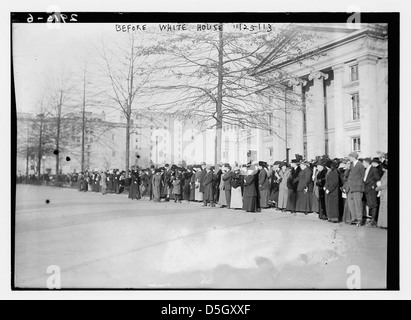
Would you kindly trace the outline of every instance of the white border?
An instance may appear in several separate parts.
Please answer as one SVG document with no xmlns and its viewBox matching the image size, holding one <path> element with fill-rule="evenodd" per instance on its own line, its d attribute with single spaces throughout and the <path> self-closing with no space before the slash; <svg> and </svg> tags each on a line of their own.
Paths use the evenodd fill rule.
<svg viewBox="0 0 411 320">
<path fill-rule="evenodd" d="M 409 92 L 410 83 L 409 35 L 411 17 L 410 8 L 406 1 L 397 0 L 349 1 L 341 0 L 335 3 L 330 1 L 304 2 L 292 0 L 286 1 L 246 1 L 242 0 L 228 1 L 215 0 L 201 1 L 154 1 L 140 3 L 132 0 L 124 1 L 119 0 L 87 1 L 75 0 L 64 2 L 60 0 L 48 1 L 22 1 L 2 0 L 0 6 L 1 40 L 1 95 L 3 99 L 2 108 L 0 149 L 4 155 L 0 160 L 3 171 L 9 173 L 10 163 L 10 71 L 10 12 L 27 11 L 45 11 L 50 5 L 59 6 L 64 11 L 155 12 L 341 12 L 359 10 L 365 12 L 401 12 L 401 63 L 400 96 L 401 112 L 400 118 L 401 128 L 401 159 L 410 159 L 410 145 L 405 137 L 408 137 L 411 120 L 410 108 L 411 104 Z M 215 291 L 176 291 L 100 292 L 11 292 L 10 287 L 10 188 L 7 180 L 0 184 L 1 205 L 3 209 L 0 215 L 0 299 L 153 299 L 157 300 L 172 299 L 244 299 L 248 300 L 263 299 L 409 299 L 411 295 L 411 243 L 410 239 L 411 215 L 404 201 L 400 204 L 401 216 L 401 292 L 322 292 L 310 291 L 306 292 L 268 291 Z M 410 187 L 408 182 L 409 172 L 401 172 L 400 197 L 404 198 L 408 195 Z M 397 160 L 390 157 L 393 165 Z"/>
</svg>

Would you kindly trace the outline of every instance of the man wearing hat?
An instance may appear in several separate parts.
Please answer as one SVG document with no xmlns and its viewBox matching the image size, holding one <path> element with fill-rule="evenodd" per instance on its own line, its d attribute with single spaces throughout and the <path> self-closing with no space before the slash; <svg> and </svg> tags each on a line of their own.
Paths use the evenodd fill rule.
<svg viewBox="0 0 411 320">
<path fill-rule="evenodd" d="M 383 173 L 383 169 L 381 165 L 381 161 L 379 157 L 374 157 L 371 161 L 372 166 L 377 169 L 379 176 L 382 177 Z"/>
<path fill-rule="evenodd" d="M 351 168 L 345 185 L 345 189 L 347 193 L 348 206 L 352 216 L 351 224 L 356 224 L 357 226 L 361 226 L 363 221 L 363 204 L 362 200 L 364 189 L 364 177 L 365 171 L 364 166 L 358 161 L 359 155 L 355 152 L 353 152 L 348 155 L 351 163 Z"/>
<path fill-rule="evenodd" d="M 316 196 L 318 204 L 318 209 L 319 219 L 326 220 L 327 218 L 326 207 L 325 196 L 325 192 L 324 188 L 326 181 L 327 170 L 324 168 L 327 167 L 327 162 L 331 160 L 329 160 L 321 159 L 317 164 L 317 171 L 315 179 L 316 189 L 315 187 Z"/>
<path fill-rule="evenodd" d="M 170 201 L 170 198 L 172 190 L 172 183 L 171 179 L 172 175 L 172 171 L 169 165 L 170 164 L 165 164 L 165 171 L 163 177 L 163 184 L 164 186 L 163 191 L 163 195 L 166 199 L 165 200 L 166 202 Z"/>
<path fill-rule="evenodd" d="M 225 195 L 225 200 L 227 209 L 230 209 L 231 201 L 231 192 L 232 186 L 231 182 L 232 178 L 232 173 L 230 165 L 227 162 L 224 166 L 224 172 L 222 176 L 223 191 Z"/>
<path fill-rule="evenodd" d="M 207 165 L 205 171 L 206 169 L 206 174 L 203 181 L 204 191 L 204 196 L 203 200 L 204 202 L 203 207 L 206 207 L 209 201 L 211 207 L 215 207 L 214 200 L 214 188 L 213 184 L 214 180 L 214 174 L 211 166 Z"/>
<path fill-rule="evenodd" d="M 288 192 L 288 197 L 286 211 L 296 212 L 295 211 L 295 210 L 297 195 L 296 188 L 297 190 L 297 183 L 295 183 L 295 181 L 300 173 L 301 169 L 298 165 L 298 161 L 297 159 L 293 159 L 292 161 L 291 159 L 291 171 L 287 182 Z"/>
<path fill-rule="evenodd" d="M 199 187 L 200 194 L 201 192 L 203 195 L 203 201 L 204 199 L 204 194 L 205 190 L 204 185 L 204 180 L 207 173 L 206 166 L 207 168 L 207 166 L 205 162 L 201 162 L 200 164 L 201 168 L 199 182 L 200 186 Z"/>
<path fill-rule="evenodd" d="M 377 189 L 377 183 L 381 178 L 378 172 L 378 169 L 372 166 L 372 162 L 371 158 L 365 158 L 363 162 L 365 167 L 364 182 L 364 192 L 366 199 L 366 203 L 369 209 L 369 214 L 371 217 L 371 221 L 369 222 L 369 226 L 373 227 L 377 225 L 378 217 L 378 209 L 379 205 L 378 201 L 376 187 Z"/>
</svg>

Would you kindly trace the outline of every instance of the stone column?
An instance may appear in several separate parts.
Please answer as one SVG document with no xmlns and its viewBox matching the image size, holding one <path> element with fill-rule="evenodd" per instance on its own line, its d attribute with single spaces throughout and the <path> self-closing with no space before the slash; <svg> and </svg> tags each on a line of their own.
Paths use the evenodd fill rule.
<svg viewBox="0 0 411 320">
<path fill-rule="evenodd" d="M 346 118 L 344 115 L 344 110 L 346 106 L 344 106 L 343 97 L 344 72 L 345 64 L 338 64 L 340 65 L 333 66 L 332 69 L 334 73 L 334 118 L 335 116 L 334 122 L 335 128 L 334 155 L 337 157 L 346 157 L 350 150 L 346 150 L 345 147 L 346 146 L 344 134 L 344 123 Z"/>
<path fill-rule="evenodd" d="M 297 103 L 296 104 L 291 112 L 290 117 L 290 122 L 289 130 L 292 135 L 291 143 L 289 147 L 291 148 L 290 153 L 290 158 L 293 158 L 292 155 L 297 154 L 304 155 L 304 149 L 303 143 L 304 139 L 303 120 L 302 90 L 302 84 L 298 83 L 293 86 L 293 90 L 295 97 Z"/>
<path fill-rule="evenodd" d="M 378 132 L 379 136 L 378 141 L 378 151 L 387 152 L 388 148 L 388 58 L 384 58 L 379 60 L 377 65 L 378 73 L 377 77 L 378 95 Z"/>
<path fill-rule="evenodd" d="M 377 69 L 376 67 L 378 59 L 376 56 L 370 55 L 367 54 L 357 59 L 359 67 L 359 86 L 360 88 L 359 93 L 360 113 L 361 135 L 361 156 L 363 157 L 374 156 L 378 149 L 378 109 L 377 98 L 378 94 L 377 77 Z"/>
<path fill-rule="evenodd" d="M 310 108 L 308 112 L 311 116 L 307 117 L 313 122 L 309 125 L 312 131 L 311 146 L 309 142 L 308 149 L 308 158 L 313 158 L 316 156 L 322 156 L 325 152 L 325 116 L 324 107 L 325 103 L 324 92 L 324 79 L 328 79 L 328 75 L 321 72 L 315 72 L 309 75 L 309 80 L 314 79 L 313 96 L 313 100 Z"/>
</svg>

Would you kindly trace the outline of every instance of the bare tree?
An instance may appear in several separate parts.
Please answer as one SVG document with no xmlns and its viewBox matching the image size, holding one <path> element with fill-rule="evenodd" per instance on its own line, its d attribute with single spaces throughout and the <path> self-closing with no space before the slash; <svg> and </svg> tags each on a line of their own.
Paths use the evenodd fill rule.
<svg viewBox="0 0 411 320">
<path fill-rule="evenodd" d="M 107 80 L 106 96 L 105 107 L 113 109 L 121 114 L 125 121 L 124 127 L 126 131 L 126 146 L 125 165 L 126 177 L 129 173 L 130 163 L 130 136 L 138 127 L 133 124 L 133 119 L 142 118 L 150 119 L 150 116 L 142 110 L 142 106 L 136 105 L 138 98 L 142 93 L 144 89 L 150 81 L 151 74 L 149 71 L 149 59 L 145 52 L 144 37 L 137 38 L 135 34 L 128 34 L 125 42 L 119 43 L 112 43 L 109 48 L 102 39 L 101 47 L 97 47 L 101 59 L 100 66 Z"/>
<path fill-rule="evenodd" d="M 158 75 L 151 87 L 151 95 L 159 96 L 151 106 L 152 110 L 171 113 L 182 119 L 200 118 L 212 128 L 216 128 L 216 165 L 221 159 L 222 124 L 234 125 L 244 128 L 256 128 L 276 131 L 269 119 L 273 114 L 277 117 L 285 116 L 284 112 L 285 94 L 289 82 L 295 80 L 293 75 L 277 62 L 298 61 L 304 54 L 304 50 L 312 45 L 316 36 L 293 25 L 270 25 L 271 32 L 263 31 L 251 32 L 247 30 L 240 31 L 243 25 L 218 24 L 217 31 L 204 32 L 190 31 L 172 34 L 167 33 L 165 37 L 158 35 L 158 42 L 147 51 L 148 55 L 157 55 L 156 71 Z M 288 110 L 296 109 L 301 110 L 302 106 L 298 99 L 291 94 L 287 94 Z M 270 74 L 256 72 L 263 67 L 272 67 L 275 61 L 278 65 L 272 68 Z M 312 55 L 306 59 L 316 59 L 317 55 Z"/>
</svg>

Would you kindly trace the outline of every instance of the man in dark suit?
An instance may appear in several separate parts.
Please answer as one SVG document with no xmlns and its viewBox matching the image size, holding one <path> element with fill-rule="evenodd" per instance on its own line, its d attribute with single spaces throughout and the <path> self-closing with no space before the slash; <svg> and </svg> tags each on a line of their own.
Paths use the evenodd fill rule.
<svg viewBox="0 0 411 320">
<path fill-rule="evenodd" d="M 371 162 L 372 166 L 376 168 L 379 176 L 381 177 L 379 178 L 381 178 L 383 174 L 383 170 L 381 164 L 380 158 L 376 157 L 374 157 Z"/>
<path fill-rule="evenodd" d="M 364 189 L 364 178 L 365 170 L 363 165 L 358 159 L 359 155 L 355 152 L 353 152 L 348 155 L 351 163 L 351 167 L 349 175 L 345 186 L 348 200 L 348 204 L 353 220 L 350 222 L 359 226 L 363 223 L 363 204 L 362 200 Z"/>
<path fill-rule="evenodd" d="M 371 216 L 371 220 L 368 225 L 369 226 L 373 227 L 377 225 L 378 217 L 378 203 L 376 187 L 377 187 L 377 183 L 381 178 L 378 172 L 378 169 L 372 166 L 372 162 L 371 158 L 365 158 L 363 162 L 365 168 L 364 183 L 364 193 L 366 198 L 366 202 L 369 209 L 369 215 Z"/>
<path fill-rule="evenodd" d="M 222 174 L 222 169 L 223 165 L 221 162 L 219 165 L 219 169 L 215 174 L 215 193 L 214 191 L 215 197 L 215 201 L 213 202 L 218 203 L 219 201 L 220 191 L 219 187 L 220 187 L 221 178 Z"/>
<path fill-rule="evenodd" d="M 207 173 L 206 168 L 206 164 L 207 163 L 203 162 L 199 165 L 201 165 L 201 172 L 199 180 L 200 185 L 199 188 L 199 192 L 203 193 L 203 200 L 204 198 L 204 194 L 205 190 L 204 185 L 204 180 Z"/>
<path fill-rule="evenodd" d="M 203 200 L 204 202 L 203 207 L 206 207 L 208 202 L 210 202 L 211 207 L 215 207 L 214 200 L 214 184 L 213 186 L 214 178 L 214 173 L 211 167 L 212 166 L 207 166 L 206 169 L 206 174 L 203 181 L 204 191 L 204 196 Z"/>
<path fill-rule="evenodd" d="M 165 197 L 166 197 L 165 201 L 170 201 L 170 197 L 172 189 L 172 183 L 171 178 L 173 173 L 171 168 L 170 168 L 169 164 L 165 164 L 165 170 L 166 170 L 164 174 L 164 189 Z"/>
<path fill-rule="evenodd" d="M 226 171 L 223 175 L 222 178 L 224 184 L 224 188 L 226 199 L 227 205 L 227 209 L 230 209 L 231 201 L 231 193 L 232 183 L 231 185 L 232 177 L 232 173 L 231 168 L 229 164 L 225 164 L 225 166 L 224 166 Z"/>
</svg>

